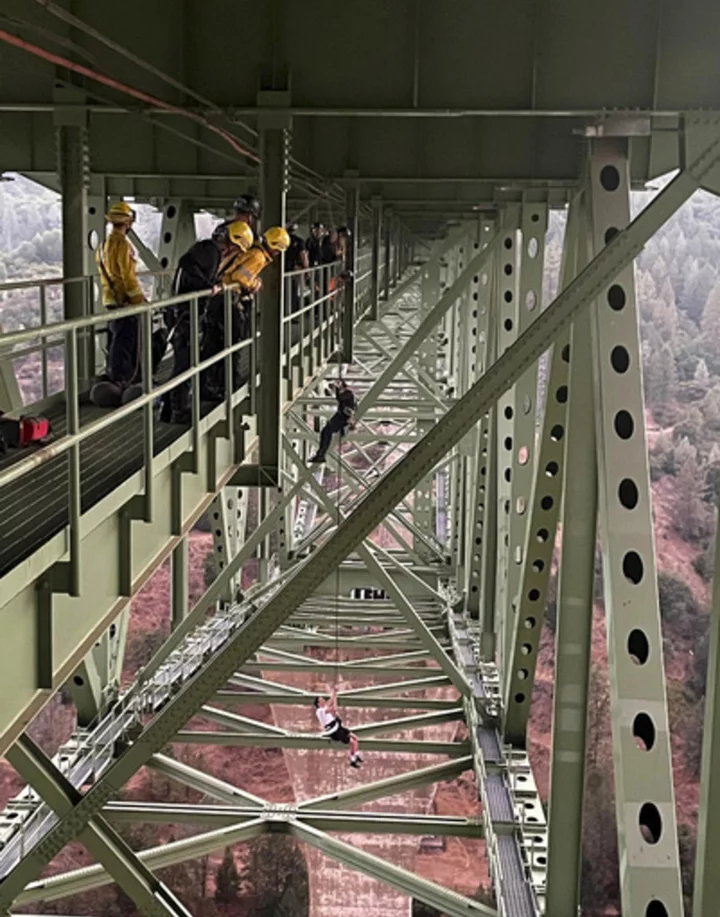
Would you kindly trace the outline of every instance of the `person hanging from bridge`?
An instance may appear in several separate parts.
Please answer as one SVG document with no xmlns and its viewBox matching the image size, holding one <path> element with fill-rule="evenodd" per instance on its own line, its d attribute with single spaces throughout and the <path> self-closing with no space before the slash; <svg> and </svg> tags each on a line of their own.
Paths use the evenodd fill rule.
<svg viewBox="0 0 720 917">
<path fill-rule="evenodd" d="M 329 700 L 319 695 L 314 699 L 315 712 L 323 734 L 329 737 L 331 741 L 349 745 L 349 763 L 351 767 L 360 768 L 363 759 L 359 751 L 359 741 L 356 735 L 343 725 L 337 709 L 337 689 L 333 687 Z"/>
<path fill-rule="evenodd" d="M 226 224 L 209 239 L 199 240 L 180 258 L 173 283 L 173 295 L 177 296 L 194 292 L 213 290 L 215 295 L 221 294 L 222 288 L 221 283 L 224 273 L 238 255 L 248 251 L 253 243 L 253 233 L 248 224 L 240 219 Z M 191 331 L 190 302 L 170 307 L 166 310 L 166 322 L 171 329 L 171 341 L 174 357 L 172 378 L 190 369 L 191 357 Z M 190 401 L 190 381 L 186 380 L 164 396 L 160 419 L 166 422 L 185 424 L 191 422 Z M 209 297 L 204 297 L 198 300 L 198 330 L 201 325 Z"/>
<path fill-rule="evenodd" d="M 271 227 L 245 252 L 236 255 L 224 270 L 222 278 L 223 287 L 236 286 L 240 289 L 234 292 L 232 340 L 235 344 L 251 334 L 251 313 L 254 297 L 262 285 L 259 275 L 276 257 L 286 251 L 290 244 L 289 234 L 284 227 Z M 214 296 L 208 304 L 205 313 L 201 347 L 201 360 L 203 361 L 220 352 L 224 346 L 225 307 L 223 296 Z M 205 390 L 210 395 L 224 391 L 224 364 L 219 360 L 208 372 L 203 384 Z M 233 360 L 235 368 L 233 386 L 239 385 L 238 361 Z"/>
<path fill-rule="evenodd" d="M 137 279 L 136 270 L 137 255 L 134 248 L 127 236 L 136 218 L 136 213 L 126 202 L 120 201 L 111 206 L 105 217 L 112 228 L 104 242 L 97 250 L 96 255 L 102 289 L 102 301 L 106 309 L 113 310 L 130 305 L 138 305 L 147 301 Z M 141 376 L 141 325 L 139 316 L 135 315 L 112 319 L 109 323 L 109 341 L 106 370 L 91 390 L 91 401 L 101 407 L 116 407 L 142 395 Z"/>
<path fill-rule="evenodd" d="M 338 403 L 337 410 L 323 428 L 320 435 L 319 447 L 315 455 L 311 457 L 310 464 L 321 464 L 325 462 L 327 452 L 330 446 L 333 434 L 338 433 L 342 437 L 347 429 L 353 430 L 355 427 L 354 414 L 357 404 L 353 390 L 349 388 L 345 380 L 341 377 L 330 384 Z"/>
</svg>

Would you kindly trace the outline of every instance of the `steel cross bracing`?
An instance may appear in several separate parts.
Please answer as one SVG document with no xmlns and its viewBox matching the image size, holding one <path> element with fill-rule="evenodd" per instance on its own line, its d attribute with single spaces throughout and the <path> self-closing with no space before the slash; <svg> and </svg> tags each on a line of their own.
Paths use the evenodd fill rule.
<svg viewBox="0 0 720 917">
<path fill-rule="evenodd" d="M 598 144 L 591 160 L 587 191 L 592 225 L 587 266 L 583 254 L 566 257 L 566 288 L 503 352 L 488 321 L 484 372 L 477 379 L 459 357 L 457 328 L 467 284 L 488 259 L 476 253 L 429 314 L 436 321 L 423 326 L 403 307 L 378 309 L 382 322 L 357 335 L 357 359 L 346 375 L 363 396 L 362 423 L 377 435 L 381 419 L 401 432 L 376 454 L 362 456 L 363 440 L 346 443 L 347 464 L 364 462 L 357 481 L 331 454 L 322 485 L 298 464 L 295 449 L 282 449 L 281 473 L 296 479 L 132 687 L 93 730 L 80 730 L 51 764 L 79 794 L 59 816 L 32 790 L 25 790 L 5 813 L 0 908 L 6 909 L 24 893 L 43 895 L 36 881 L 43 867 L 65 844 L 112 811 L 112 799 L 134 773 L 172 741 L 297 746 L 322 744 L 324 740 L 209 707 L 237 692 L 240 705 L 255 694 L 307 701 L 285 674 L 307 668 L 326 681 L 329 671 L 308 650 L 312 642 L 328 645 L 340 620 L 343 640 L 371 643 L 378 633 L 379 660 L 343 666 L 362 679 L 376 673 L 390 683 L 348 689 L 349 702 L 377 699 L 407 707 L 408 692 L 447 685 L 452 670 L 461 673 L 469 744 L 368 738 L 365 749 L 429 750 L 457 761 L 470 751 L 483 803 L 483 821 L 499 911 L 504 914 L 533 914 L 543 907 L 547 857 L 560 857 L 557 841 L 570 826 L 551 817 L 582 784 L 582 753 L 574 752 L 570 781 L 552 781 L 550 826 L 545 824 L 525 749 L 524 712 L 510 727 L 510 703 L 522 708 L 532 691 L 532 666 L 509 672 L 501 654 L 534 656 L 537 642 L 518 643 L 520 632 L 538 629 L 544 601 L 536 586 L 516 600 L 505 583 L 505 605 L 494 610 L 492 630 L 503 635 L 499 669 L 488 649 L 488 617 L 464 616 L 463 553 L 441 529 L 421 526 L 417 535 L 400 505 L 468 434 L 486 435 L 478 425 L 499 400 L 571 326 L 590 302 L 597 302 L 590 346 L 595 354 L 600 528 L 604 546 L 613 705 L 637 717 L 650 694 L 657 747 L 663 752 L 651 786 L 641 777 L 649 771 L 623 716 L 614 716 L 616 763 L 623 905 L 628 914 L 681 915 L 664 689 L 659 642 L 648 498 L 635 308 L 629 266 L 644 244 L 699 184 L 716 184 L 720 142 L 703 127 L 702 145 L 690 129 L 688 166 L 627 227 L 627 182 L 622 147 Z M 233 604 L 217 605 L 246 558 L 275 527 L 295 497 L 321 504 L 280 570 Z M 473 905 L 326 835 L 289 811 L 270 814 L 304 841 L 452 914 Z M 452 393 L 443 389 L 436 366 L 417 365 L 405 345 L 435 333 L 442 318 L 455 336 L 439 365 L 457 370 Z M 450 465 L 464 464 L 449 490 L 442 489 L 450 517 L 469 527 L 480 477 L 460 451 Z M 632 474 L 644 516 L 639 527 L 623 532 L 623 514 L 632 508 L 615 505 L 615 474 Z M 268 817 L 261 800 L 258 817 L 203 839 L 202 851 L 261 832 Z M 368 731 L 414 729 L 460 713 L 453 707 L 424 709 Z M 389 552 L 361 546 L 394 509 Z M 626 365 L 598 359 L 609 345 L 627 349 L 631 371 L 620 383 L 609 374 Z M 544 500 L 538 481 L 548 475 L 542 438 L 535 451 L 532 492 L 525 499 Z M 194 715 L 223 718 L 223 732 L 197 733 L 182 730 Z M 576 868 L 563 888 L 548 886 L 547 893 L 577 905 Z M 490 319 L 506 290 L 490 278 Z M 558 763 L 563 761 L 564 737 L 557 723 L 552 746 Z M 525 584 L 527 565 L 540 560 L 524 549 L 517 584 Z M 288 416 L 290 440 L 303 431 L 304 417 Z M 615 615 L 621 605 L 634 621 L 629 635 Z M 436 662 L 449 649 L 454 669 L 444 671 Z M 352 599 L 353 590 L 377 590 L 380 597 Z M 560 425 L 549 438 L 567 441 L 572 432 Z M 243 799 L 243 790 L 225 787 L 223 799 Z M 525 683 L 525 691 L 507 694 L 513 677 Z M 576 839 L 580 813 L 575 796 L 572 830 Z M 414 432 L 424 416 L 436 423 L 427 431 Z M 526 540 L 537 537 L 530 508 Z M 539 610 L 526 616 L 521 603 L 527 599 Z M 265 683 L 263 671 L 283 673 Z M 635 425 L 626 437 L 625 413 Z M 583 584 L 568 582 L 569 597 Z M 502 577 L 511 557 L 496 566 Z M 336 603 L 335 568 L 342 598 Z M 416 562 L 419 545 L 430 553 Z M 510 547 L 498 540 L 495 555 Z M 197 785 L 205 776 L 186 773 Z M 638 676 L 648 681 L 638 693 Z"/>
</svg>

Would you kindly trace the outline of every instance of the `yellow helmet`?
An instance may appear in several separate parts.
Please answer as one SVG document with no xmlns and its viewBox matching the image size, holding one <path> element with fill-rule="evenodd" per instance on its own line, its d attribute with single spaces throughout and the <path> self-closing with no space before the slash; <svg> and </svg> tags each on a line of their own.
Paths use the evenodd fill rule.
<svg viewBox="0 0 720 917">
<path fill-rule="evenodd" d="M 242 252 L 246 252 L 252 245 L 254 241 L 254 236 L 252 231 L 248 224 L 241 220 L 237 220 L 230 223 L 227 227 L 227 238 L 228 242 L 238 247 Z"/>
<path fill-rule="evenodd" d="M 290 247 L 290 237 L 286 229 L 282 227 L 271 227 L 263 234 L 263 240 L 266 246 L 270 251 L 277 252 L 284 252 Z"/>
<path fill-rule="evenodd" d="M 136 211 L 130 205 L 123 201 L 112 204 L 105 217 L 107 221 L 114 224 L 128 221 L 133 222 L 136 220 Z"/>
</svg>

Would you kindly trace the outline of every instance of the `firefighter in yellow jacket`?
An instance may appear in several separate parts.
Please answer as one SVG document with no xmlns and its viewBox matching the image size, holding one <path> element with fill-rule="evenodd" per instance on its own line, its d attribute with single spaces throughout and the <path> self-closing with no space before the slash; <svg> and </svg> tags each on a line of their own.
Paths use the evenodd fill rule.
<svg viewBox="0 0 720 917">
<path fill-rule="evenodd" d="M 145 297 L 136 277 L 136 252 L 127 236 L 137 214 L 126 202 L 121 201 L 112 205 L 106 215 L 106 219 L 113 228 L 96 254 L 102 289 L 103 305 L 109 310 L 144 303 Z M 111 320 L 109 324 L 109 342 L 106 375 L 90 394 L 96 404 L 106 407 L 116 406 L 138 396 L 141 392 L 140 381 L 140 320 L 136 315 Z"/>
<path fill-rule="evenodd" d="M 232 335 L 233 344 L 248 337 L 250 330 L 250 311 L 254 294 L 261 288 L 260 273 L 279 255 L 287 250 L 290 244 L 289 233 L 282 227 L 273 227 L 268 229 L 248 251 L 238 254 L 226 267 L 222 276 L 222 285 L 240 287 L 235 299 L 232 315 L 233 322 Z M 220 352 L 224 346 L 224 297 L 216 296 L 210 302 L 206 310 L 201 347 L 201 359 L 205 360 Z M 204 383 L 205 395 L 210 398 L 220 397 L 224 384 L 223 366 L 221 362 L 216 364 Z"/>
</svg>

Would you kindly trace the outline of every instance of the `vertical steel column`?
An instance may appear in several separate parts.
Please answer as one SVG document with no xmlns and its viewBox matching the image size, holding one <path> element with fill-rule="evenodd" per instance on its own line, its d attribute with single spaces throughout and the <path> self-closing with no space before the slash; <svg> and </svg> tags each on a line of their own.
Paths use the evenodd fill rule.
<svg viewBox="0 0 720 917">
<path fill-rule="evenodd" d="M 546 912 L 560 917 L 575 917 L 579 913 L 588 704 L 594 591 L 594 570 L 597 524 L 597 459 L 594 422 L 594 398 L 592 373 L 587 371 L 592 363 L 591 316 L 584 311 L 573 325 L 570 344 L 570 366 L 564 461 L 565 474 L 562 501 L 562 540 L 557 607 L 555 674 L 549 813 L 549 837 Z M 583 236 L 587 231 L 587 222 L 583 220 Z"/>
<path fill-rule="evenodd" d="M 246 500 L 242 489 L 227 485 L 215 497 L 208 511 L 208 516 L 212 527 L 213 543 L 218 575 L 230 563 L 242 546 L 246 515 Z M 227 602 L 233 601 L 239 585 L 239 576 L 231 578 L 220 600 Z"/>
<path fill-rule="evenodd" d="M 457 459 L 454 471 L 453 527 L 452 538 L 452 557 L 458 581 L 462 581 L 464 577 L 465 549 L 467 536 L 466 523 L 468 467 L 476 440 L 474 431 L 460 441 L 457 447 Z M 454 346 L 454 363 L 453 374 L 455 382 L 455 397 L 460 398 L 468 389 L 472 334 L 471 330 L 477 332 L 470 305 L 472 281 L 458 299 L 455 309 Z M 457 276 L 463 271 L 472 255 L 472 241 L 469 235 L 465 235 L 461 238 L 458 250 Z"/>
<path fill-rule="evenodd" d="M 55 123 L 58 128 L 58 170 L 61 188 L 63 259 L 63 277 L 68 278 L 82 277 L 85 272 L 85 254 L 88 236 L 87 217 L 87 193 L 89 185 L 89 157 L 87 119 L 84 96 L 71 86 L 66 90 L 56 90 L 63 104 L 55 109 Z M 83 317 L 88 310 L 86 284 L 77 282 L 64 285 L 63 294 L 64 317 L 70 319 Z M 78 342 L 78 370 L 81 383 L 88 383 L 94 371 L 94 337 L 84 330 Z"/>
<path fill-rule="evenodd" d="M 378 197 L 372 197 L 372 236 L 371 285 L 370 307 L 367 316 L 371 320 L 377 320 L 379 313 L 380 283 L 380 263 L 383 217 L 382 199 Z"/>
<path fill-rule="evenodd" d="M 485 469 L 484 479 L 485 483 L 484 508 L 482 517 L 483 533 L 480 547 L 480 609 L 481 631 L 480 650 L 483 661 L 495 662 L 497 653 L 498 619 L 496 601 L 498 550 L 498 489 L 497 470 L 498 404 L 492 406 L 481 422 L 480 447 L 481 471 Z M 485 370 L 491 367 L 498 357 L 498 334 L 499 312 L 498 291 L 499 283 L 499 255 L 494 258 L 489 278 L 488 313 L 486 327 Z M 502 235 L 497 242 L 498 251 L 505 250 Z"/>
<path fill-rule="evenodd" d="M 426 535 L 432 536 L 434 529 L 433 507 L 432 496 L 434 479 L 432 475 L 423 479 L 413 493 L 413 520 L 418 529 Z M 422 267 L 419 317 L 420 323 L 440 297 L 440 277 L 439 258 L 436 254 Z M 437 375 L 437 329 L 433 329 L 418 348 L 420 366 L 434 379 Z M 424 540 L 413 536 L 413 550 L 426 561 L 430 559 L 430 552 Z M 417 435 L 423 437 L 433 425 L 433 421 L 429 419 L 417 419 Z"/>
<path fill-rule="evenodd" d="M 602 550 L 607 627 L 622 909 L 625 914 L 666 914 L 677 917 L 683 913 L 660 617 L 659 612 L 637 310 L 635 298 L 634 269 L 632 262 L 601 292 L 596 309 L 592 309 L 599 483 L 599 527 Z M 590 197 L 593 247 L 596 254 L 630 222 L 630 180 L 626 141 L 605 140 L 592 143 L 590 163 Z"/>
<path fill-rule="evenodd" d="M 385 267 L 383 280 L 384 298 L 386 302 L 389 300 L 392 283 L 392 272 L 393 268 L 392 259 L 392 255 L 393 251 L 395 222 L 391 211 L 388 209 L 385 214 L 384 225 L 384 263 Z"/>
<path fill-rule="evenodd" d="M 514 635 L 512 652 L 507 669 L 503 672 L 505 696 L 504 739 L 515 747 L 525 747 L 533 686 L 556 536 L 564 475 L 564 448 L 567 417 L 568 379 L 570 352 L 569 333 L 564 333 L 556 340 L 551 352 L 543 415 L 543 421 L 529 507 L 517 612 L 514 619 Z M 582 218 L 582 200 L 579 194 L 570 204 L 564 240 L 560 287 L 564 290 L 574 278 L 581 262 L 578 250 Z"/>
<path fill-rule="evenodd" d="M 720 840 L 720 741 L 720 533 L 717 534 L 715 548 L 715 561 L 710 622 L 708 661 L 702 753 L 700 799 L 698 811 L 698 821 L 693 908 L 694 917 L 715 917 L 720 899 L 720 872 L 717 861 L 718 844 Z"/>
<path fill-rule="evenodd" d="M 181 625 L 188 612 L 189 606 L 189 542 L 187 536 L 183 536 L 171 553 L 171 627 L 173 631 Z"/>
<path fill-rule="evenodd" d="M 273 476 L 277 475 L 280 456 L 282 332 L 283 301 L 282 258 L 278 258 L 264 270 L 259 314 L 261 358 L 259 362 L 261 377 L 258 423 L 259 447 L 259 464 Z M 262 92 L 258 92 L 261 168 L 261 197 L 264 209 L 264 221 L 267 226 L 284 226 L 286 222 L 286 194 L 288 189 L 291 119 L 285 115 L 272 113 L 272 106 L 288 105 L 289 93 Z"/>
<path fill-rule="evenodd" d="M 479 619 L 480 613 L 482 554 L 485 529 L 485 514 L 487 507 L 487 473 L 489 416 L 485 415 L 478 425 L 475 442 L 475 460 L 470 493 L 468 517 L 468 547 L 466 563 L 466 611 L 471 619 Z M 488 354 L 488 326 L 492 272 L 492 261 L 487 269 L 477 276 L 471 284 L 472 314 L 475 324 L 471 350 L 475 361 L 471 366 L 471 377 L 473 382 L 482 376 L 487 366 Z M 476 249 L 485 249 L 493 235 L 494 224 L 489 221 L 481 221 L 478 240 L 473 243 Z"/>
<path fill-rule="evenodd" d="M 349 234 L 347 240 L 345 269 L 347 273 L 347 278 L 345 282 L 342 328 L 342 351 L 341 358 L 342 362 L 349 364 L 353 362 L 354 348 L 354 334 L 356 299 L 356 283 L 360 192 L 359 183 L 355 182 L 352 187 L 346 189 L 346 217 Z"/>
<path fill-rule="evenodd" d="M 506 659 L 511 659 L 514 626 L 518 605 L 518 591 L 520 584 L 529 514 L 528 509 L 536 464 L 538 363 L 523 374 L 513 388 L 512 447 L 510 458 L 511 479 L 510 484 L 510 512 L 509 525 L 507 615 L 508 619 Z M 545 236 L 547 229 L 548 208 L 546 203 L 523 204 L 521 215 L 521 237 L 520 278 L 517 315 L 517 335 L 523 334 L 540 313 L 541 307 L 544 267 Z"/>
<path fill-rule="evenodd" d="M 102 311 L 101 286 L 99 280 L 99 271 L 96 259 L 96 253 L 105 236 L 105 216 L 107 205 L 104 176 L 94 175 L 91 179 L 90 192 L 87 196 L 87 230 L 84 247 L 84 274 L 88 276 L 87 294 L 87 307 L 89 312 L 98 313 Z M 92 337 L 91 347 L 93 364 L 91 369 L 96 370 L 105 363 L 103 354 L 104 334 L 99 335 L 95 333 Z"/>
<path fill-rule="evenodd" d="M 500 638 L 500 671 L 505 672 L 512 631 L 510 605 L 512 598 L 508 590 L 510 522 L 511 486 L 515 406 L 513 386 L 498 402 L 496 410 L 497 440 L 495 444 L 497 467 L 497 551 L 496 610 Z M 498 324 L 496 328 L 497 340 L 497 357 L 501 356 L 517 338 L 518 312 L 518 285 L 520 209 L 518 205 L 511 205 L 501 212 L 501 235 L 496 264 L 496 280 Z"/>
<path fill-rule="evenodd" d="M 179 258 L 193 243 L 196 238 L 193 212 L 187 201 L 173 198 L 165 201 L 162 208 L 162 218 L 158 256 L 159 268 L 167 274 L 157 278 L 154 285 L 154 298 L 162 298 L 171 296 L 173 274 Z"/>
</svg>

